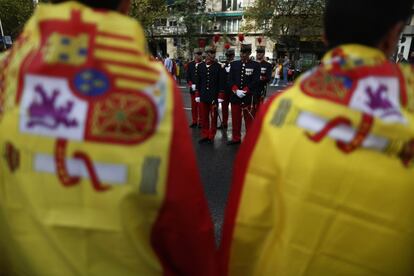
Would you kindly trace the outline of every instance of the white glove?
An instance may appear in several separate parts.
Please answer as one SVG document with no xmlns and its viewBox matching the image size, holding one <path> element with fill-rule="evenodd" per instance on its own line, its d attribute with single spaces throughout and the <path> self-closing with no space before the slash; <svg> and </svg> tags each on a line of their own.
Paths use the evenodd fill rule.
<svg viewBox="0 0 414 276">
<path fill-rule="evenodd" d="M 194 92 L 196 89 L 196 84 L 192 84 L 191 87 L 191 88 Z"/>
<path fill-rule="evenodd" d="M 200 103 L 200 97 L 196 97 L 195 100 L 195 102 Z"/>
<path fill-rule="evenodd" d="M 219 98 L 218 101 L 218 103 L 223 103 L 224 101 L 224 100 Z"/>
<path fill-rule="evenodd" d="M 225 70 L 228 74 L 230 72 L 230 68 L 232 67 L 229 66 L 227 67 L 225 67 Z"/>
<path fill-rule="evenodd" d="M 239 98 L 242 98 L 246 96 L 245 91 L 243 90 L 237 90 L 236 93 Z"/>
</svg>

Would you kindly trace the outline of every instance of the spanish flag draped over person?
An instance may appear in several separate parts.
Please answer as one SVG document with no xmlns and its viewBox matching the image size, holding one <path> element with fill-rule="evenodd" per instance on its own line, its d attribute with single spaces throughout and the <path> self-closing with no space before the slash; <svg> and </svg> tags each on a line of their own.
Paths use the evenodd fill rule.
<svg viewBox="0 0 414 276">
<path fill-rule="evenodd" d="M 226 211 L 221 256 L 227 275 L 241 276 L 354 275 L 382 275 L 405 276 L 414 275 L 414 200 L 414 69 L 407 66 L 397 65 L 388 61 L 383 53 L 376 49 L 356 44 L 337 47 L 326 55 L 322 65 L 307 73 L 288 90 L 270 99 L 263 107 L 251 131 L 247 136 L 236 159 L 232 189 Z"/>
<path fill-rule="evenodd" d="M 67 2 L 60 4 L 43 4 L 38 7 L 11 51 L 5 53 L 0 60 L 0 226 L 0 275 L 218 275 L 212 223 L 196 166 L 196 162 L 178 89 L 161 64 L 151 60 L 146 51 L 146 40 L 141 26 L 134 20 L 113 11 L 92 9 L 76 2 Z"/>
</svg>

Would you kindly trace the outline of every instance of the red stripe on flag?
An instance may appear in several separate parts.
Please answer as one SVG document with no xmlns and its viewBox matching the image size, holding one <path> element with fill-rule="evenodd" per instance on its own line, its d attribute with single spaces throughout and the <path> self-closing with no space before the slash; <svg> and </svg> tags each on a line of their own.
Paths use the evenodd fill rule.
<svg viewBox="0 0 414 276">
<path fill-rule="evenodd" d="M 132 41 L 134 40 L 133 37 L 121 35 L 112 33 L 104 32 L 98 32 L 97 34 L 98 36 L 102 36 L 104 37 L 117 39 L 127 41 Z"/>
</svg>

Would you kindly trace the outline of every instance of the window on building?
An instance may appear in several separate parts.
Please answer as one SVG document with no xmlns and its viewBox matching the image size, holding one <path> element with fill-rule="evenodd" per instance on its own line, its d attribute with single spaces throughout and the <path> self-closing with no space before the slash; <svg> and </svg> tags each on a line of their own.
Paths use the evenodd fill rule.
<svg viewBox="0 0 414 276">
<path fill-rule="evenodd" d="M 235 32 L 239 32 L 241 23 L 241 19 L 225 19 L 225 20 L 221 26 L 222 26 L 222 31 L 225 32 L 230 32 L 228 33 Z"/>
<path fill-rule="evenodd" d="M 243 6 L 243 0 L 222 0 L 222 11 L 233 11 L 242 10 Z"/>
<path fill-rule="evenodd" d="M 227 11 L 231 10 L 232 2 L 232 0 L 222 0 L 222 11 Z"/>
</svg>

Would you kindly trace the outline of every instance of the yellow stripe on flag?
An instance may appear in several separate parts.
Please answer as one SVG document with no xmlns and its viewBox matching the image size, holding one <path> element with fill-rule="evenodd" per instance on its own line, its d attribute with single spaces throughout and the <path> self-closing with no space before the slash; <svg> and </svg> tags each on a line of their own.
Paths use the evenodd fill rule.
<svg viewBox="0 0 414 276">
<path fill-rule="evenodd" d="M 129 80 L 120 78 L 118 78 L 117 80 L 116 78 L 115 85 L 116 87 L 121 89 L 136 90 L 142 90 L 146 88 L 152 84 L 142 82 Z"/>
<path fill-rule="evenodd" d="M 106 69 L 115 74 L 129 77 L 138 78 L 143 78 L 145 79 L 157 81 L 160 77 L 160 73 L 150 72 L 149 72 L 144 69 L 140 69 L 130 68 L 122 66 L 116 65 L 106 65 Z"/>
<path fill-rule="evenodd" d="M 129 41 L 126 41 L 114 38 L 105 37 L 101 36 L 97 36 L 96 39 L 96 44 L 105 46 L 114 47 L 120 48 L 128 50 L 137 51 L 137 46 Z"/>
<path fill-rule="evenodd" d="M 148 59 L 143 57 L 139 57 L 139 56 L 133 54 L 123 53 L 116 51 L 97 49 L 93 52 L 96 59 L 102 59 L 108 61 L 121 62 L 133 65 L 147 65 L 148 63 Z"/>
</svg>

